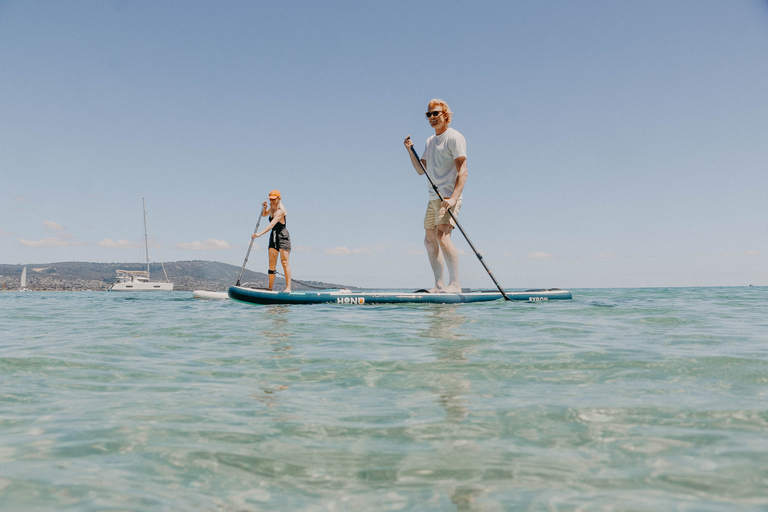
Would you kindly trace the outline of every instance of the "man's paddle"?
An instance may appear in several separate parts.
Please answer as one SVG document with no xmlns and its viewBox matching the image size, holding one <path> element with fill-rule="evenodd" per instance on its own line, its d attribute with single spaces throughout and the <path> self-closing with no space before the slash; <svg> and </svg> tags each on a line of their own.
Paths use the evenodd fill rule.
<svg viewBox="0 0 768 512">
<path fill-rule="evenodd" d="M 476 249 L 464 230 L 450 209 L 447 210 L 455 224 L 459 229 L 473 251 L 504 298 L 508 301 L 512 300 L 507 295 L 503 289 L 496 280 L 491 271 L 484 261 L 482 257 Z M 410 146 L 410 150 L 412 151 L 433 189 L 441 201 L 445 200 L 434 183 L 420 159 L 414 147 L 415 146 Z"/>
<path fill-rule="evenodd" d="M 241 286 L 241 278 L 248 260 L 249 255 L 251 251 L 254 242 L 254 238 L 251 238 L 250 244 L 239 276 L 235 286 Z M 253 230 L 255 235 L 258 231 L 259 225 L 262 217 L 261 212 L 262 214 L 263 208 L 259 214 L 259 218 L 257 222 L 256 228 Z"/>
</svg>

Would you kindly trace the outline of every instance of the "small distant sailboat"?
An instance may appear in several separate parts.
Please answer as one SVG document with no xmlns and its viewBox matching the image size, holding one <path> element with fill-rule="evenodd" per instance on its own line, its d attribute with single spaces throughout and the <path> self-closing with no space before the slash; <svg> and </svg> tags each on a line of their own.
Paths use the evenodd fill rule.
<svg viewBox="0 0 768 512">
<path fill-rule="evenodd" d="M 152 282 L 150 279 L 150 270 L 148 248 L 148 240 L 147 229 L 145 200 L 142 198 L 143 209 L 144 213 L 144 227 L 145 241 L 146 261 L 147 267 L 146 271 L 117 270 L 116 282 L 109 287 L 107 291 L 172 291 L 174 285 L 170 282 Z M 168 281 L 167 274 L 166 275 L 166 281 Z"/>
<path fill-rule="evenodd" d="M 24 292 L 28 291 L 27 286 L 27 281 L 26 277 L 27 269 L 26 265 L 23 269 L 21 276 L 20 283 L 20 287 L 19 292 Z"/>
</svg>

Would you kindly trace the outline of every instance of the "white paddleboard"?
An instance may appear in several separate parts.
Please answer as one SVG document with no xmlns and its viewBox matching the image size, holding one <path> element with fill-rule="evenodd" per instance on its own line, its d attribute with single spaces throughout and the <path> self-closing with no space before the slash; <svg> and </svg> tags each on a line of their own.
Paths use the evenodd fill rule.
<svg viewBox="0 0 768 512">
<path fill-rule="evenodd" d="M 193 293 L 193 298 L 204 299 L 215 299 L 219 300 L 224 299 L 228 299 L 229 297 L 227 292 L 216 292 L 204 290 L 194 290 Z"/>
</svg>

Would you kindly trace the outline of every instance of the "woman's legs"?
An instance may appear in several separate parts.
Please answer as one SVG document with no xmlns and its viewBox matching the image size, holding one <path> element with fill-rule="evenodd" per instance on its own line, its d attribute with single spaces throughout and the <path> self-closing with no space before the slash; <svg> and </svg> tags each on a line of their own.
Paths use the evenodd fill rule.
<svg viewBox="0 0 768 512">
<path fill-rule="evenodd" d="M 281 262 L 284 270 L 284 274 L 286 279 L 286 286 L 285 291 L 290 293 L 291 289 L 291 270 L 289 264 L 289 259 L 290 251 L 283 249 L 282 248 L 279 252 L 281 258 Z"/>
<path fill-rule="evenodd" d="M 273 289 L 275 277 L 274 271 L 276 270 L 276 265 L 279 251 L 273 248 L 269 248 L 269 271 L 270 271 L 268 276 L 269 282 L 268 288 L 271 290 Z"/>
</svg>

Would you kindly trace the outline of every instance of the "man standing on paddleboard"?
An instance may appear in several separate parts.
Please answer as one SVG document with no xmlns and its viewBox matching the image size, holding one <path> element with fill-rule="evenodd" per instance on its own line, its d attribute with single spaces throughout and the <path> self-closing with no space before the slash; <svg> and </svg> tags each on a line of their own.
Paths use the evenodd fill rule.
<svg viewBox="0 0 768 512">
<path fill-rule="evenodd" d="M 448 210 L 452 212 L 454 217 L 458 215 L 462 199 L 462 192 L 467 179 L 466 148 L 465 138 L 457 131 L 449 126 L 453 114 L 444 100 L 434 99 L 429 102 L 426 117 L 431 126 L 435 131 L 435 135 L 429 137 L 420 163 L 412 149 L 413 143 L 408 135 L 404 142 L 413 166 L 419 175 L 423 175 L 425 168 L 431 181 L 429 192 L 429 201 L 424 221 L 425 235 L 425 245 L 435 278 L 435 286 L 430 292 L 461 292 L 458 275 L 458 253 L 451 239 L 452 230 L 456 225 Z M 448 268 L 449 280 L 447 287 L 444 280 L 444 261 Z M 438 190 L 443 200 L 432 187 L 432 182 Z"/>
</svg>

